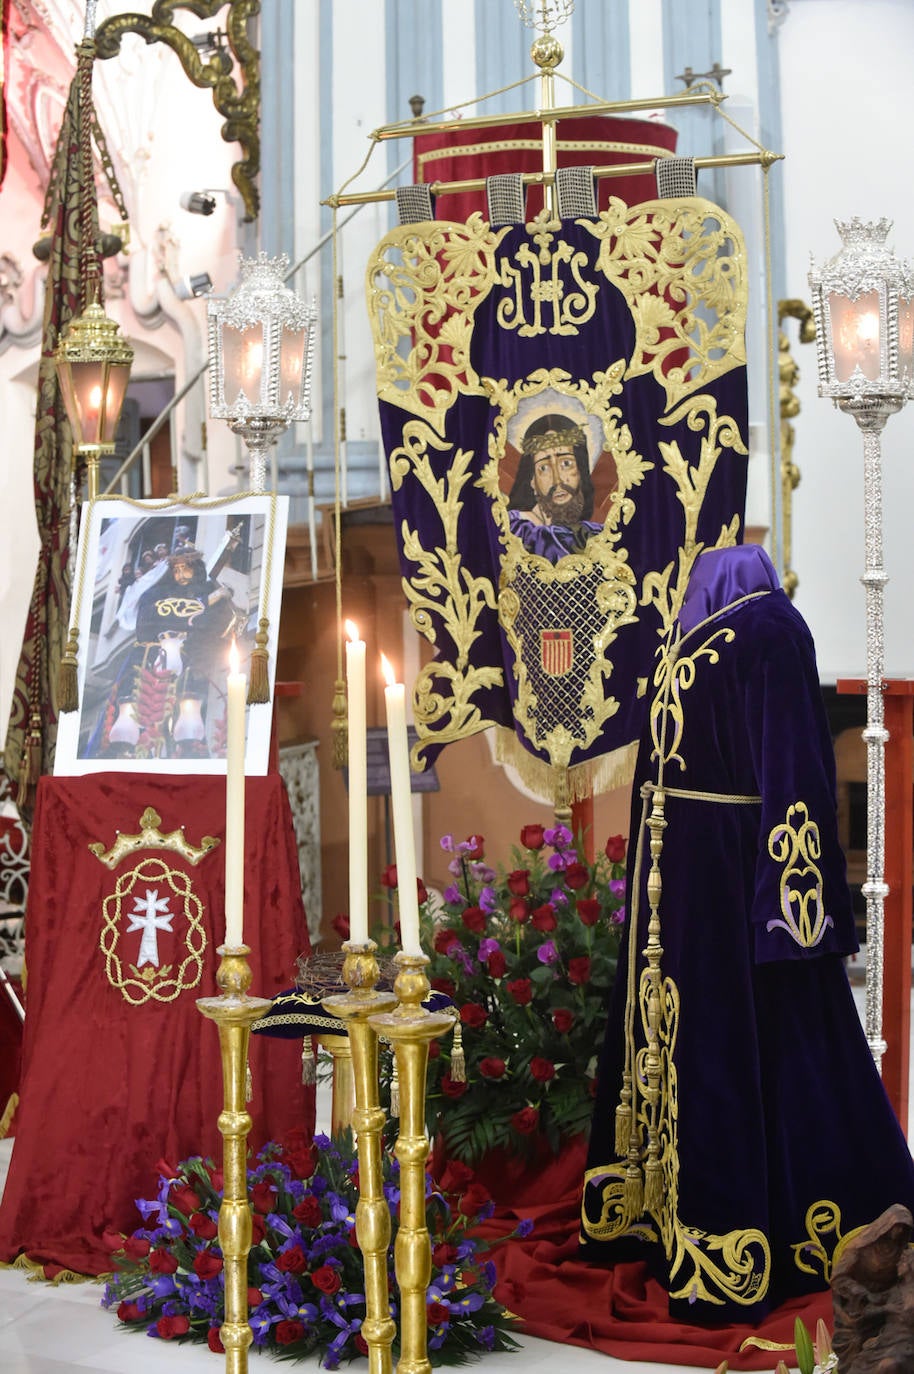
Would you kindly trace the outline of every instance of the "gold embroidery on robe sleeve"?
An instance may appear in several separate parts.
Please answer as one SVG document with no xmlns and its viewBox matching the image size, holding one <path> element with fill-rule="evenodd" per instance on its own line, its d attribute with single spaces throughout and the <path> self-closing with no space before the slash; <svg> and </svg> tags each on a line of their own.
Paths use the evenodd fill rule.
<svg viewBox="0 0 914 1374">
<path fill-rule="evenodd" d="M 768 853 L 782 868 L 779 883 L 779 898 L 781 917 L 767 921 L 766 930 L 783 929 L 801 948 L 812 948 L 821 942 L 827 928 L 833 926 L 833 918 L 825 913 L 823 898 L 823 877 L 817 862 L 821 855 L 821 845 L 818 825 L 810 820 L 807 805 L 800 800 L 788 808 L 786 819 L 773 827 L 768 838 Z"/>
</svg>

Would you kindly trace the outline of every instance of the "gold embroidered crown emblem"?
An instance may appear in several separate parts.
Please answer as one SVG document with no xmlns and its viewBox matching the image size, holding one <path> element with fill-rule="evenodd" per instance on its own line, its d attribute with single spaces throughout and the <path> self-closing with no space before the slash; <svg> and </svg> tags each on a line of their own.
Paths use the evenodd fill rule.
<svg viewBox="0 0 914 1374">
<path fill-rule="evenodd" d="M 204 836 L 200 846 L 193 845 L 186 838 L 183 827 L 164 834 L 158 829 L 162 819 L 153 807 L 146 807 L 140 818 L 140 833 L 130 836 L 117 830 L 115 844 L 106 851 L 103 842 L 91 842 L 88 847 L 104 865 L 113 870 L 126 856 L 139 850 L 160 849 L 172 851 L 182 856 L 194 866 L 221 842 L 217 837 Z"/>
</svg>

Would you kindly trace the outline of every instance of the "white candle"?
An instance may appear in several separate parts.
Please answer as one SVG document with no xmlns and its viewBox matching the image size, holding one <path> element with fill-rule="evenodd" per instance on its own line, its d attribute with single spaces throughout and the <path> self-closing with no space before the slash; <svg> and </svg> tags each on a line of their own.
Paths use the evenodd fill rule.
<svg viewBox="0 0 914 1374">
<path fill-rule="evenodd" d="M 367 750 L 365 661 L 366 645 L 359 637 L 358 627 L 347 619 L 346 628 L 349 638 L 346 647 L 348 726 L 349 878 L 350 943 L 365 944 L 368 939 L 367 811 Z"/>
<path fill-rule="evenodd" d="M 227 767 L 226 790 L 225 882 L 226 947 L 234 949 L 243 945 L 245 787 L 245 739 L 246 677 L 240 672 L 237 648 L 233 642 L 230 654 L 230 671 L 227 678 Z"/>
<path fill-rule="evenodd" d="M 415 846 L 412 816 L 411 779 L 409 761 L 404 684 L 394 682 L 394 674 L 386 658 L 382 655 L 382 668 L 386 681 L 385 696 L 397 880 L 402 947 L 405 954 L 421 955 Z"/>
</svg>

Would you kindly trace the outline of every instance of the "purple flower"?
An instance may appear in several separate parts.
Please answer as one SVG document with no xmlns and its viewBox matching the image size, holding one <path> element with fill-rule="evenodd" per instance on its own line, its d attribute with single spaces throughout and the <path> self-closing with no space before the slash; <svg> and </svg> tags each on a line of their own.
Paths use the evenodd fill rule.
<svg viewBox="0 0 914 1374">
<path fill-rule="evenodd" d="M 440 846 L 443 851 L 448 852 L 453 852 L 455 847 L 453 835 L 447 834 L 440 838 Z"/>
<path fill-rule="evenodd" d="M 625 917 L 625 909 L 620 907 L 619 909 L 610 914 L 610 922 L 616 924 L 620 924 L 624 923 Z"/>
<path fill-rule="evenodd" d="M 486 886 L 481 889 L 479 897 L 479 905 L 485 912 L 490 913 L 498 909 L 498 904 L 497 895 L 490 886 Z"/>
<path fill-rule="evenodd" d="M 448 863 L 448 871 L 453 875 L 458 877 L 462 875 L 463 871 L 463 863 L 459 857 L 456 857 Z"/>
<path fill-rule="evenodd" d="M 458 1260 L 462 1260 L 471 1259 L 475 1257 L 477 1249 L 477 1243 L 471 1240 L 465 1240 L 458 1245 L 457 1250 L 457 1256 Z"/>
<path fill-rule="evenodd" d="M 477 1342 L 485 1349 L 491 1351 L 494 1349 L 495 1341 L 495 1328 L 491 1325 L 482 1328 L 475 1333 Z"/>
<path fill-rule="evenodd" d="M 485 963 L 491 953 L 500 952 L 501 948 L 499 942 L 493 938 L 485 938 L 480 943 L 478 949 L 478 959 L 480 963 Z"/>
<path fill-rule="evenodd" d="M 495 881 L 497 876 L 494 870 L 483 863 L 477 862 L 470 863 L 470 871 L 475 879 L 484 884 L 490 884 Z"/>
<path fill-rule="evenodd" d="M 452 884 L 444 889 L 443 898 L 446 903 L 455 905 L 462 902 L 462 897 L 460 892 L 456 885 Z"/>
<path fill-rule="evenodd" d="M 532 1219 L 528 1218 L 523 1218 L 518 1224 L 516 1231 L 517 1237 L 525 1237 L 530 1235 L 534 1228 L 534 1223 Z"/>
<path fill-rule="evenodd" d="M 452 1312 L 460 1312 L 471 1313 L 479 1310 L 484 1304 L 486 1300 L 483 1294 L 476 1293 L 470 1293 L 457 1300 L 450 1300 L 447 1304 Z"/>
<path fill-rule="evenodd" d="M 543 964 L 548 965 L 556 963 L 560 957 L 556 946 L 553 941 L 545 941 L 537 951 L 537 960 Z"/>
<path fill-rule="evenodd" d="M 494 1287 L 497 1277 L 497 1271 L 494 1262 L 490 1260 L 486 1260 L 482 1266 L 482 1274 L 485 1285 L 490 1289 Z"/>
<path fill-rule="evenodd" d="M 548 868 L 554 872 L 563 872 L 572 860 L 568 858 L 562 853 L 556 852 L 549 856 L 547 863 Z"/>
<path fill-rule="evenodd" d="M 626 892 L 626 880 L 623 878 L 610 880 L 608 887 L 611 894 L 620 900 L 624 900 Z"/>
<path fill-rule="evenodd" d="M 551 903 L 556 906 L 568 904 L 568 898 L 566 893 L 561 889 L 558 888 L 553 890 L 550 896 Z"/>
<path fill-rule="evenodd" d="M 573 836 L 570 830 L 561 825 L 553 828 L 547 828 L 544 832 L 544 837 L 546 844 L 553 847 L 558 850 L 564 849 L 570 846 L 573 841 Z"/>
</svg>

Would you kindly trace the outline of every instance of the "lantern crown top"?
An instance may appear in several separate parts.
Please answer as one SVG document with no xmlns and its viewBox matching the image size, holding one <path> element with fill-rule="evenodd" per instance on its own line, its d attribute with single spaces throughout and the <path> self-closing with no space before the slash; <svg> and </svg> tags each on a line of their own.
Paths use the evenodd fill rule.
<svg viewBox="0 0 914 1374">
<path fill-rule="evenodd" d="M 863 221 L 857 215 L 847 221 L 835 220 L 834 223 L 843 245 L 862 244 L 870 245 L 884 243 L 895 222 L 883 217 L 876 221 Z"/>
<path fill-rule="evenodd" d="M 895 289 L 908 298 L 914 290 L 914 276 L 908 263 L 898 258 L 886 241 L 894 222 L 884 217 L 874 221 L 865 221 L 856 216 L 846 221 L 834 220 L 835 226 L 841 239 L 841 249 L 821 268 L 811 267 L 810 284 L 828 293 L 836 293 L 855 299 L 863 293 L 880 289 Z"/>
<path fill-rule="evenodd" d="M 272 257 L 262 251 L 254 258 L 239 257 L 241 281 L 236 290 L 226 297 L 209 300 L 209 315 L 221 317 L 224 322 L 238 329 L 246 329 L 257 323 L 269 320 L 293 330 L 306 329 L 312 321 L 313 311 L 283 282 L 291 262 L 285 253 Z"/>
<path fill-rule="evenodd" d="M 93 301 L 80 315 L 72 318 L 61 335 L 57 349 L 57 355 L 69 362 L 91 362 L 102 361 L 129 366 L 133 362 L 134 351 L 128 340 L 120 334 L 118 323 L 107 315 L 97 301 Z"/>
</svg>

